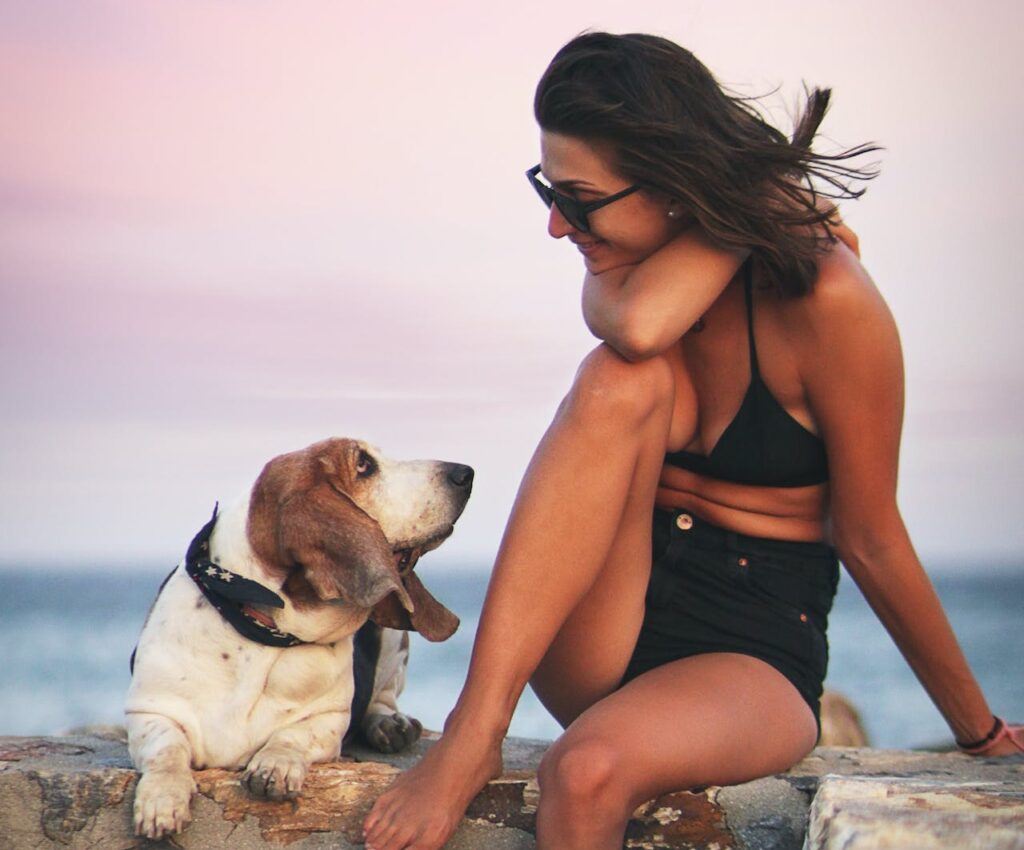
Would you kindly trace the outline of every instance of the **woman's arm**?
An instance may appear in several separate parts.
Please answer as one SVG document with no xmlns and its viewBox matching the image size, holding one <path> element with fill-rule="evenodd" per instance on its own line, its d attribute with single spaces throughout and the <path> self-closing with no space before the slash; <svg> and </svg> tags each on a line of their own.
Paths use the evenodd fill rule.
<svg viewBox="0 0 1024 850">
<path fill-rule="evenodd" d="M 937 596 L 913 548 L 896 504 L 897 467 L 903 410 L 903 366 L 896 326 L 880 295 L 852 255 L 840 247 L 824 259 L 817 289 L 798 309 L 806 311 L 799 343 L 810 405 L 826 444 L 829 459 L 832 536 L 838 555 L 960 742 L 983 739 L 993 725 L 993 716 L 957 642 Z"/>
<path fill-rule="evenodd" d="M 675 237 L 637 265 L 623 266 L 597 274 L 587 273 L 583 288 L 582 303 L 584 319 L 592 333 L 609 344 L 625 358 L 632 361 L 647 359 L 665 350 L 682 336 L 704 314 L 734 276 L 747 253 L 726 249 L 712 244 L 699 227 L 694 226 Z"/>
<path fill-rule="evenodd" d="M 693 224 L 637 265 L 622 266 L 597 274 L 587 273 L 584 281 L 582 301 L 584 320 L 593 334 L 606 342 L 628 360 L 637 361 L 659 354 L 673 344 L 703 316 L 728 284 L 750 252 L 724 248 L 711 242 L 699 225 Z M 859 257 L 859 246 L 856 234 L 844 224 L 830 201 L 832 234 Z"/>
</svg>

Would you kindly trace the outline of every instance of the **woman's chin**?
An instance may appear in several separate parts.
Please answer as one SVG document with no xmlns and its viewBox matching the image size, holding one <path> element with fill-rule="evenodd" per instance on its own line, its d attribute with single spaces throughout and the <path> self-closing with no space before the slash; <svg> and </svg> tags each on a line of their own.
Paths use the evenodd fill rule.
<svg viewBox="0 0 1024 850">
<path fill-rule="evenodd" d="M 604 252 L 596 252 L 590 255 L 584 254 L 583 259 L 585 267 L 590 274 L 598 274 L 610 270 L 618 265 L 622 265 L 621 261 L 616 263 L 614 257 L 607 256 Z"/>
<path fill-rule="evenodd" d="M 621 267 L 636 266 L 654 251 L 642 252 L 630 250 L 623 250 L 601 239 L 584 249 L 577 243 L 577 248 L 581 253 L 586 270 L 590 273 L 595 275 L 614 270 Z"/>
<path fill-rule="evenodd" d="M 618 256 L 606 256 L 602 257 L 590 256 L 584 256 L 584 264 L 587 271 L 591 274 L 597 275 L 620 268 L 637 265 L 640 261 Z"/>
</svg>

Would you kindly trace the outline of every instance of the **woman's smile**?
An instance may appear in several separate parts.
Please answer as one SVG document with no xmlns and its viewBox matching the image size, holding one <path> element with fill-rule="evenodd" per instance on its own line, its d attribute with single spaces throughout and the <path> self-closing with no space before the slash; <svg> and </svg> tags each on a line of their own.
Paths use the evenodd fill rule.
<svg viewBox="0 0 1024 850">
<path fill-rule="evenodd" d="M 603 240 L 591 237 L 589 238 L 575 238 L 570 237 L 570 240 L 585 257 L 591 256 L 601 245 L 605 244 Z"/>
</svg>

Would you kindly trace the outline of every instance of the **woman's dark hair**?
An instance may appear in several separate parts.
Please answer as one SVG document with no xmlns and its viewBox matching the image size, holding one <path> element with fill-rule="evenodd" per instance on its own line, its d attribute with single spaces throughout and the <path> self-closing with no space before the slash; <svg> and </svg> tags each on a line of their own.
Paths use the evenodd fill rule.
<svg viewBox="0 0 1024 850">
<path fill-rule="evenodd" d="M 831 90 L 812 89 L 790 140 L 767 122 L 749 99 L 726 94 L 705 66 L 693 54 L 664 38 L 642 34 L 614 35 L 597 32 L 578 35 L 557 53 L 538 84 L 533 107 L 541 129 L 612 145 L 618 171 L 626 179 L 678 199 L 712 238 L 724 245 L 749 248 L 760 279 L 783 295 L 803 295 L 812 289 L 819 257 L 834 240 L 829 227 L 832 205 L 819 203 L 819 198 L 858 198 L 864 191 L 852 188 L 851 182 L 873 178 L 877 171 L 848 166 L 850 158 L 879 149 L 868 144 L 829 155 L 814 153 L 810 147 L 828 107 Z"/>
</svg>

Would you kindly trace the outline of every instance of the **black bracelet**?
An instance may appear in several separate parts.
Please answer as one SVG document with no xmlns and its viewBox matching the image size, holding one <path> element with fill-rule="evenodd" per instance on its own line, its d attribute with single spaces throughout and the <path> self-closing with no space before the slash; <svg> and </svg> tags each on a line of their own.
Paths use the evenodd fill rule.
<svg viewBox="0 0 1024 850">
<path fill-rule="evenodd" d="M 958 740 L 955 741 L 957 747 L 963 750 L 973 750 L 981 748 L 995 739 L 1003 725 L 1003 721 L 998 717 L 993 714 L 994 722 L 991 731 L 983 738 L 975 742 L 967 743 L 962 743 Z"/>
</svg>

